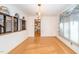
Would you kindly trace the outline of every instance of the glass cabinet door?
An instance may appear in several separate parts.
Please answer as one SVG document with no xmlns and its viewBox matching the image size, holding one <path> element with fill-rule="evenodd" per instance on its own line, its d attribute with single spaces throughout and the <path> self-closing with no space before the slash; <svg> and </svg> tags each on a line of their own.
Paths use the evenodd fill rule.
<svg viewBox="0 0 79 59">
<path fill-rule="evenodd" d="M 18 22 L 18 31 L 21 31 L 22 29 L 22 19 L 19 19 Z"/>
<path fill-rule="evenodd" d="M 22 20 L 22 30 L 25 30 L 26 28 L 26 24 L 25 20 Z"/>
<path fill-rule="evenodd" d="M 0 14 L 0 34 L 4 33 L 4 15 Z"/>
<path fill-rule="evenodd" d="M 14 32 L 18 31 L 18 20 L 15 16 L 14 19 Z"/>
<path fill-rule="evenodd" d="M 12 32 L 12 17 L 8 16 L 6 16 L 6 32 Z"/>
</svg>

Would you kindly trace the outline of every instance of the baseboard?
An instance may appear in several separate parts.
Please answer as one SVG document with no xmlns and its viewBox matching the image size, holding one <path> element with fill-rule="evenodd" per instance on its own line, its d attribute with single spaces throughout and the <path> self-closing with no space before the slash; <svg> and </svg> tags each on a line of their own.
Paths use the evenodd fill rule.
<svg viewBox="0 0 79 59">
<path fill-rule="evenodd" d="M 63 43 L 69 48 L 73 51 L 77 53 L 79 53 L 79 51 L 78 51 L 72 46 L 71 46 L 69 42 L 61 37 L 57 36 L 56 38 L 58 39 Z"/>
<path fill-rule="evenodd" d="M 13 50 L 16 48 L 22 43 L 26 40 L 28 39 L 28 37 L 24 37 L 27 38 L 22 40 L 22 41 L 17 44 L 16 45 L 16 46 L 10 49 L 5 53 L 8 54 Z"/>
<path fill-rule="evenodd" d="M 49 37 L 58 38 L 56 36 L 40 36 L 43 37 Z M 34 36 L 30 36 L 27 38 L 34 38 Z"/>
</svg>

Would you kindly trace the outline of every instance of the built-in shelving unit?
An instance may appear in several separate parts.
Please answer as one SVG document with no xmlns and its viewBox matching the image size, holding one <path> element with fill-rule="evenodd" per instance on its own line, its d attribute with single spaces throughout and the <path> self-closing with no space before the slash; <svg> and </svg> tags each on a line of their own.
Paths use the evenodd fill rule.
<svg viewBox="0 0 79 59">
<path fill-rule="evenodd" d="M 19 19 L 19 18 L 15 16 L 11 16 L 7 14 L 0 12 L 0 36 L 2 34 L 15 32 L 19 31 L 26 30 L 26 20 L 24 19 Z"/>
</svg>

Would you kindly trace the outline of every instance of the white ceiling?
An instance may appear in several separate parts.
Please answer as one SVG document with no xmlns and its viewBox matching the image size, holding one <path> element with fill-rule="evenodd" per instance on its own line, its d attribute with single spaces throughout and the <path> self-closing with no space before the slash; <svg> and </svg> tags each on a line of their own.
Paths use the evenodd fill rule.
<svg viewBox="0 0 79 59">
<path fill-rule="evenodd" d="M 71 4 L 42 4 L 41 9 L 41 15 L 44 16 L 52 16 L 57 15 L 64 11 L 66 9 L 72 6 Z M 37 11 L 37 4 L 17 4 L 13 5 L 15 6 L 21 10 L 29 16 L 35 16 L 35 15 Z"/>
</svg>

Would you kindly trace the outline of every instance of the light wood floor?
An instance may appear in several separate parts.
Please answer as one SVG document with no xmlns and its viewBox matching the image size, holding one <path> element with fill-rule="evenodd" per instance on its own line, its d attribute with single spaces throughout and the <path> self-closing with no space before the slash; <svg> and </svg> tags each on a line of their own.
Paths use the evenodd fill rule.
<svg viewBox="0 0 79 59">
<path fill-rule="evenodd" d="M 75 54 L 75 52 L 72 50 L 63 43 L 58 38 L 55 37 L 42 37 L 42 38 L 37 37 L 37 39 L 36 38 L 32 38 L 32 37 L 29 38 L 25 40 L 23 43 L 20 44 L 19 46 L 18 46 L 16 48 L 9 52 L 9 54 Z M 36 40 L 35 39 L 36 39 Z"/>
</svg>

